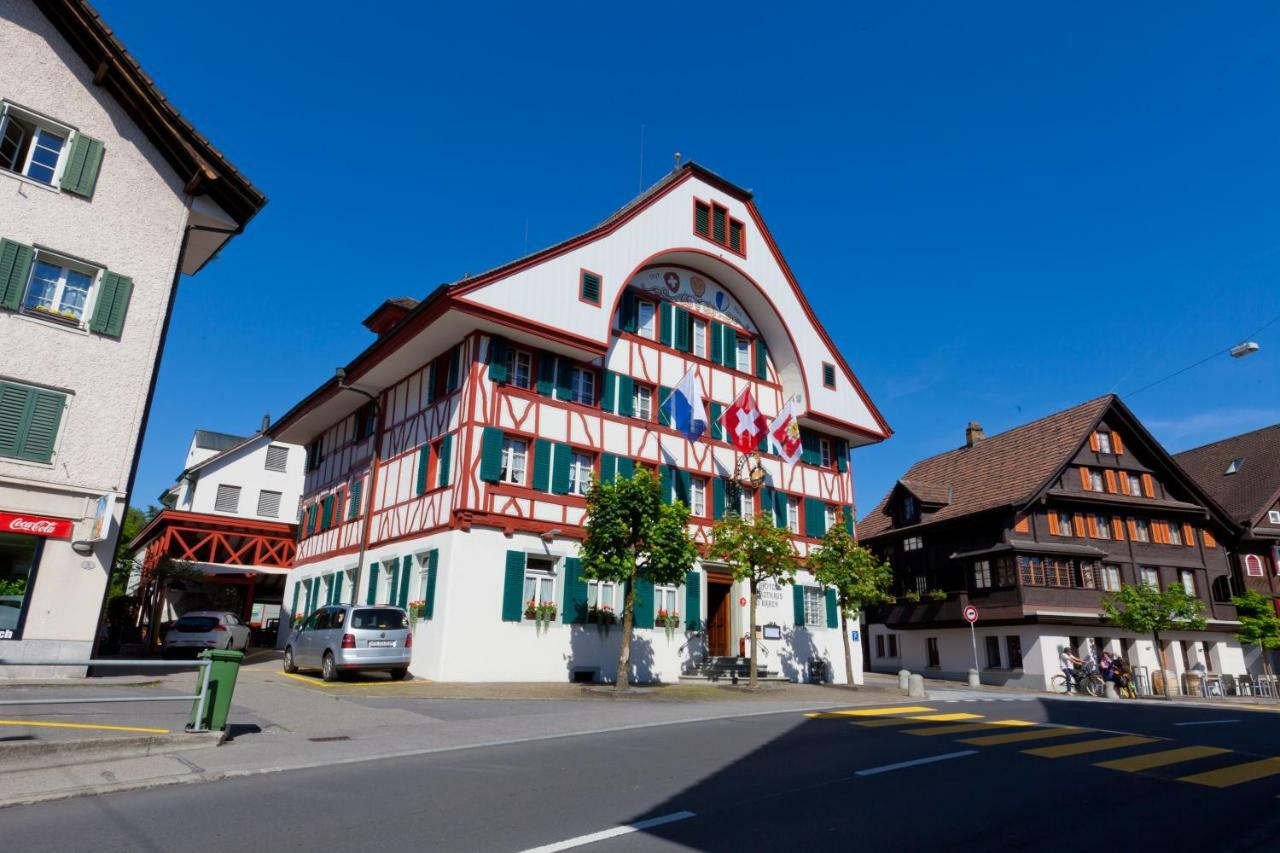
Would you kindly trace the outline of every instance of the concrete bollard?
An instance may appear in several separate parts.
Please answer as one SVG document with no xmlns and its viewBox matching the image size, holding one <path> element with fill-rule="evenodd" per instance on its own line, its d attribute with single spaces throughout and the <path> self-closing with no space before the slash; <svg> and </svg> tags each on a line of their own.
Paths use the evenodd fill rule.
<svg viewBox="0 0 1280 853">
<path fill-rule="evenodd" d="M 924 686 L 923 676 L 918 674 L 911 674 L 909 682 L 908 697 L 916 699 L 923 699 L 927 698 Z"/>
<path fill-rule="evenodd" d="M 1113 700 L 1117 700 L 1120 698 L 1116 690 L 1114 683 L 1110 681 L 1104 682 L 1104 690 L 1105 698 Z"/>
<path fill-rule="evenodd" d="M 973 688 L 976 688 L 981 686 L 980 678 L 978 670 L 972 668 L 968 670 L 968 685 Z"/>
<path fill-rule="evenodd" d="M 899 688 L 905 692 L 908 690 L 909 686 L 910 672 L 905 669 L 899 671 L 898 676 Z"/>
</svg>

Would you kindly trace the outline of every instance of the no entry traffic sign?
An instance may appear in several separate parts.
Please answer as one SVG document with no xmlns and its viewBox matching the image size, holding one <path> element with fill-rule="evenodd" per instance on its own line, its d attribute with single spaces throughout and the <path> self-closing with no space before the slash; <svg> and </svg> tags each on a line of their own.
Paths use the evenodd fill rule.
<svg viewBox="0 0 1280 853">
<path fill-rule="evenodd" d="M 970 605 L 964 609 L 963 614 L 965 620 L 972 624 L 978 622 L 978 612 L 975 606 Z"/>
</svg>

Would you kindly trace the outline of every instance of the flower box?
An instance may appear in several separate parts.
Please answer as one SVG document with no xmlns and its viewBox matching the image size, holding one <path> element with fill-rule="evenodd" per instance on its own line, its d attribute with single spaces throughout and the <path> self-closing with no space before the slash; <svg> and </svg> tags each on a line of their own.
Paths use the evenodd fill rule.
<svg viewBox="0 0 1280 853">
<path fill-rule="evenodd" d="M 588 611 L 587 619 L 588 623 L 593 624 L 614 625 L 617 621 L 617 616 L 611 609 L 605 609 L 593 608 Z"/>
<path fill-rule="evenodd" d="M 665 611 L 659 611 L 655 618 L 655 627 L 676 628 L 680 626 L 680 617 L 678 613 L 668 613 Z"/>
</svg>

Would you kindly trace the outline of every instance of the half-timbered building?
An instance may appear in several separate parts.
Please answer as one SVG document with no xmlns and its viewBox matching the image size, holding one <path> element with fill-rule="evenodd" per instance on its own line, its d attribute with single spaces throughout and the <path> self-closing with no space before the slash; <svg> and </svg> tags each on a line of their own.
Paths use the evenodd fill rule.
<svg viewBox="0 0 1280 853">
<path fill-rule="evenodd" d="M 850 449 L 886 438 L 890 431 L 815 315 L 747 191 L 687 162 L 595 228 L 535 254 L 439 288 L 422 299 L 390 298 L 364 321 L 378 339 L 271 427 L 273 438 L 309 446 L 297 557 L 285 596 L 286 608 L 303 615 L 327 602 L 396 603 L 416 614 L 413 673 L 448 680 L 586 680 L 608 678 L 616 664 L 622 589 L 582 579 L 577 553 L 584 534 L 585 493 L 593 477 L 608 480 L 647 465 L 659 475 L 668 499 L 685 501 L 692 511 L 691 533 L 702 545 L 726 508 L 729 480 L 744 473 L 716 421 L 744 388 L 751 389 L 764 416 L 773 416 L 790 397 L 800 401 L 804 459 L 792 467 L 765 451 L 758 461 L 764 475 L 743 487 L 739 513 L 766 513 L 791 530 L 802 557 L 833 523 L 853 523 Z M 747 589 L 714 563 L 702 562 L 678 588 L 638 587 L 637 636 L 631 656 L 636 678 L 671 681 L 717 658 L 737 655 L 746 630 Z M 765 589 L 759 600 L 765 669 L 800 680 L 842 654 L 833 598 L 802 570 L 794 587 Z M 692 443 L 668 424 L 661 403 L 690 368 L 694 370 L 713 425 L 703 439 Z"/>
</svg>

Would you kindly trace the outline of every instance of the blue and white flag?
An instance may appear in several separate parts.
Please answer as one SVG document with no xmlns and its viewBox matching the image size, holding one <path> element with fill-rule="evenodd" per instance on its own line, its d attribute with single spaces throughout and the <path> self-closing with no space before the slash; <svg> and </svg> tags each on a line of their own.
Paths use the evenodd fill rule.
<svg viewBox="0 0 1280 853">
<path fill-rule="evenodd" d="M 660 405 L 671 426 L 683 433 L 690 442 L 697 442 L 707 430 L 708 421 L 695 370 L 691 368 Z"/>
</svg>

